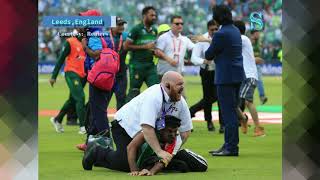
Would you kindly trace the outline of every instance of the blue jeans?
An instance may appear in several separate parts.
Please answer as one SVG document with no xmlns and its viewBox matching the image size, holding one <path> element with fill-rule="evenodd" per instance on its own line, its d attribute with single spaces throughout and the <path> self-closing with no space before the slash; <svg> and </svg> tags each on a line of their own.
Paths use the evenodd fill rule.
<svg viewBox="0 0 320 180">
<path fill-rule="evenodd" d="M 261 65 L 257 65 L 258 79 L 257 84 L 257 88 L 259 93 L 259 97 L 263 97 L 265 96 L 264 87 L 263 81 L 262 78 L 262 68 L 261 70 L 262 66 Z"/>
</svg>

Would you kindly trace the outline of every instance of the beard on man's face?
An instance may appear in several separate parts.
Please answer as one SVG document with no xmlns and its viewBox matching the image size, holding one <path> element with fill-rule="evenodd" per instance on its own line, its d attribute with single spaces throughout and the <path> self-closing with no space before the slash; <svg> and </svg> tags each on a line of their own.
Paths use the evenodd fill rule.
<svg viewBox="0 0 320 180">
<path fill-rule="evenodd" d="M 156 23 L 156 19 L 151 19 L 149 20 L 148 21 L 149 26 L 150 25 L 154 25 Z"/>
</svg>

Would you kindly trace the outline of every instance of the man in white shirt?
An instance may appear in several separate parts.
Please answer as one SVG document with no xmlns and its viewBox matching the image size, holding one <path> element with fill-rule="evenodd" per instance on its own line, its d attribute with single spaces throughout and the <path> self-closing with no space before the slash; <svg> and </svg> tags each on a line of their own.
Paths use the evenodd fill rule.
<svg viewBox="0 0 320 180">
<path fill-rule="evenodd" d="M 190 39 L 185 36 L 181 35 L 181 33 L 183 30 L 183 20 L 181 16 L 174 15 L 171 19 L 171 30 L 166 33 L 162 34 L 157 41 L 156 45 L 156 49 L 155 54 L 159 57 L 159 61 L 157 67 L 158 74 L 161 78 L 165 72 L 170 71 L 175 71 L 180 73 L 180 75 L 183 71 L 184 67 L 184 58 L 187 50 L 192 50 L 194 46 Z"/>
<path fill-rule="evenodd" d="M 243 21 L 235 21 L 234 24 L 240 31 L 241 35 L 242 43 L 242 47 L 243 65 L 246 77 L 246 78 L 242 83 L 240 89 L 240 108 L 243 112 L 245 108 L 245 106 L 247 107 L 252 117 L 255 126 L 254 135 L 256 137 L 261 136 L 265 136 L 264 129 L 264 128 L 260 126 L 258 115 L 256 108 L 253 102 L 254 91 L 257 85 L 258 77 L 256 64 L 256 60 L 254 56 L 253 48 L 250 40 L 247 36 L 243 35 L 245 34 L 245 25 Z M 247 122 L 245 121 L 241 121 L 242 131 L 242 132 L 246 134 L 247 132 Z"/>
<path fill-rule="evenodd" d="M 179 132 L 183 143 L 186 141 L 190 134 L 193 127 L 187 103 L 181 95 L 184 88 L 184 83 L 183 78 L 178 72 L 169 71 L 163 75 L 161 83 L 152 86 L 123 106 L 116 114 L 111 129 L 114 141 L 116 145 L 116 152 L 109 148 L 104 148 L 101 146 L 89 146 L 86 151 L 82 162 L 84 170 L 91 170 L 93 165 L 105 167 L 111 169 L 130 172 L 127 156 L 127 146 L 131 141 L 139 132 L 143 132 L 144 137 L 146 141 L 157 155 L 159 157 L 169 162 L 173 158 L 171 154 L 161 149 L 160 145 L 155 133 L 155 129 L 159 130 L 165 127 L 164 116 L 169 115 L 174 116 L 181 119 L 181 125 L 179 128 Z"/>
<path fill-rule="evenodd" d="M 204 109 L 204 114 L 206 122 L 207 120 L 207 125 L 208 131 L 214 131 L 215 129 L 212 119 L 211 110 L 212 112 L 212 104 L 217 101 L 217 92 L 216 87 L 214 83 L 215 70 L 215 66 L 214 61 L 209 61 L 205 59 L 204 55 L 205 51 L 209 48 L 210 44 L 209 42 L 198 42 L 193 49 L 192 53 L 191 62 L 195 65 L 200 65 L 200 73 L 202 85 L 203 94 L 203 98 L 197 103 L 190 107 L 190 111 L 191 117 L 194 117 L 196 112 Z M 207 28 L 208 32 L 203 35 L 203 38 L 211 40 L 213 35 L 218 29 L 218 24 L 214 20 L 210 20 L 207 24 Z M 223 134 L 224 130 L 222 120 L 220 113 L 220 107 L 219 110 L 219 119 L 220 127 L 219 132 Z"/>
</svg>

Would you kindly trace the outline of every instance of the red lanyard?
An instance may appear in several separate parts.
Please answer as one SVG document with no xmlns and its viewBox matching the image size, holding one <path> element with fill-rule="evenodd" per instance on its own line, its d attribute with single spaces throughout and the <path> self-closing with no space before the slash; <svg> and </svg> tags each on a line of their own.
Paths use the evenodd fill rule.
<svg viewBox="0 0 320 180">
<path fill-rule="evenodd" d="M 115 50 L 116 47 L 115 46 L 114 39 L 113 41 L 113 36 L 111 30 L 110 31 L 110 38 L 113 46 L 113 50 Z M 119 53 L 121 48 L 123 39 L 122 38 L 122 33 L 120 36 L 120 41 L 118 47 L 117 53 Z"/>
<path fill-rule="evenodd" d="M 181 43 L 181 39 L 179 40 L 178 53 L 177 51 L 178 63 L 179 61 L 180 53 Z M 174 57 L 176 54 L 176 46 L 175 39 L 177 38 L 173 37 L 173 41 L 174 51 Z"/>
</svg>

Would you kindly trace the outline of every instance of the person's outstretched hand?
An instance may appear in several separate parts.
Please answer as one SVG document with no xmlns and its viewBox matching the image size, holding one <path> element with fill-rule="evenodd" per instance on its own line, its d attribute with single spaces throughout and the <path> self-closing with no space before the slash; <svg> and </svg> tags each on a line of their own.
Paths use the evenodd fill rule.
<svg viewBox="0 0 320 180">
<path fill-rule="evenodd" d="M 129 173 L 129 175 L 134 176 L 138 176 L 139 175 L 139 171 L 133 171 Z"/>
<path fill-rule="evenodd" d="M 152 176 L 153 174 L 148 170 L 146 169 L 144 169 L 139 172 L 139 176 Z"/>
</svg>

